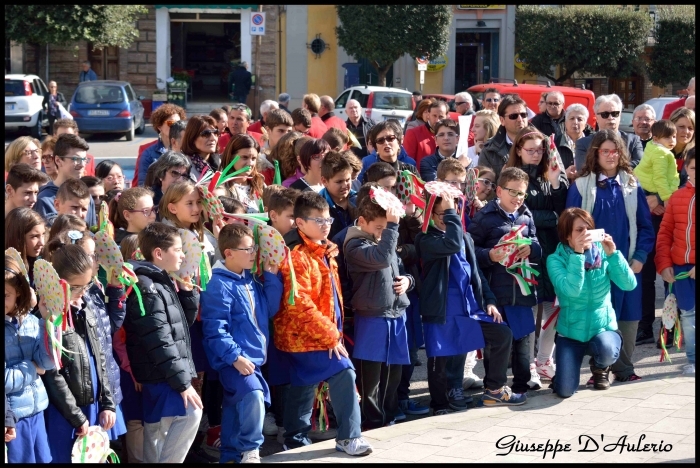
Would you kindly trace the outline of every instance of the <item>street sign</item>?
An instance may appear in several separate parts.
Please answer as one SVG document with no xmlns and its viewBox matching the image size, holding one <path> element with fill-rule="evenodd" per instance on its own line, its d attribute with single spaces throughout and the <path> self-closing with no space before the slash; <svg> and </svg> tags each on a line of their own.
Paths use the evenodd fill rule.
<svg viewBox="0 0 700 468">
<path fill-rule="evenodd" d="M 426 63 L 420 63 L 416 65 L 418 66 L 417 67 L 418 71 L 426 71 L 428 66 Z"/>
<path fill-rule="evenodd" d="M 256 12 L 251 14 L 250 31 L 250 35 L 265 35 L 265 31 L 266 27 L 265 28 L 266 19 L 265 17 L 266 13 L 262 12 Z"/>
<path fill-rule="evenodd" d="M 416 58 L 417 65 L 418 64 L 426 64 L 428 63 L 428 59 L 425 57 L 419 57 L 421 58 Z"/>
<path fill-rule="evenodd" d="M 420 71 L 420 84 L 423 85 L 425 80 L 425 71 Z"/>
</svg>

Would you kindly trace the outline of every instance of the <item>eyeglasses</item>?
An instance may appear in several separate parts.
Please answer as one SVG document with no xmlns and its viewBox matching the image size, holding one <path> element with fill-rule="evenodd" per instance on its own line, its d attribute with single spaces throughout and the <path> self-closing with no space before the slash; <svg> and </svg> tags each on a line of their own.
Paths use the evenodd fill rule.
<svg viewBox="0 0 700 468">
<path fill-rule="evenodd" d="M 598 113 L 603 119 L 607 119 L 611 116 L 615 118 L 618 118 L 620 115 L 620 111 L 615 111 L 609 112 L 605 111 L 607 112 L 602 112 Z"/>
<path fill-rule="evenodd" d="M 109 175 L 103 179 L 111 182 L 112 182 L 116 180 L 124 180 L 125 178 L 126 177 L 122 174 L 119 174 L 115 175 Z"/>
<path fill-rule="evenodd" d="M 189 175 L 186 173 L 181 173 L 177 171 L 173 170 L 170 170 L 169 172 L 173 178 L 177 180 L 183 178 L 187 177 Z"/>
<path fill-rule="evenodd" d="M 493 187 L 497 184 L 496 183 L 488 179 L 482 178 L 478 178 L 480 179 L 476 179 L 480 182 L 486 187 L 488 188 Z"/>
<path fill-rule="evenodd" d="M 259 246 L 258 245 L 254 245 L 248 248 L 239 248 L 231 249 L 229 250 L 240 251 L 244 251 L 249 255 L 254 253 L 258 251 L 259 250 Z"/>
<path fill-rule="evenodd" d="M 143 209 L 135 210 L 125 210 L 131 213 L 143 213 L 144 216 L 147 217 L 151 216 L 151 214 L 157 214 L 158 212 L 158 207 L 154 206 L 151 206 L 153 207 Z"/>
<path fill-rule="evenodd" d="M 526 199 L 527 197 L 527 193 L 505 187 L 500 187 L 504 190 L 508 192 L 511 197 L 516 198 L 521 198 Z"/>
<path fill-rule="evenodd" d="M 544 153 L 544 149 L 543 148 L 535 149 L 531 149 L 521 148 L 521 150 L 528 154 L 530 156 L 534 156 L 535 154 L 540 155 L 541 155 Z"/>
<path fill-rule="evenodd" d="M 466 184 L 467 183 L 454 180 L 450 181 L 449 180 L 445 180 L 444 182 L 454 187 L 458 188 L 462 190 L 466 187 Z"/>
<path fill-rule="evenodd" d="M 599 155 L 603 156 L 604 157 L 610 157 L 608 156 L 616 157 L 620 155 L 619 151 L 618 150 L 600 149 L 598 151 Z"/>
<path fill-rule="evenodd" d="M 500 102 L 500 98 L 486 98 L 485 101 L 491 103 L 496 103 Z"/>
<path fill-rule="evenodd" d="M 507 117 L 511 120 L 517 120 L 518 118 L 519 117 L 523 119 L 523 120 L 527 120 L 528 116 L 527 112 L 523 112 L 521 113 L 516 113 L 508 114 Z"/>
<path fill-rule="evenodd" d="M 62 159 L 67 159 L 73 162 L 74 165 L 78 165 L 81 164 L 86 165 L 89 160 L 90 159 L 86 157 L 84 158 L 75 157 L 61 156 L 57 156 Z"/>
<path fill-rule="evenodd" d="M 455 106 L 459 106 L 463 104 L 467 104 L 469 102 L 465 101 L 459 102 L 455 101 Z"/>
<path fill-rule="evenodd" d="M 71 295 L 76 296 L 82 296 L 84 292 L 88 290 L 95 284 L 94 280 L 91 280 L 87 285 L 77 287 L 70 285 L 70 289 Z"/>
<path fill-rule="evenodd" d="M 215 135 L 213 136 L 218 137 L 220 132 L 219 131 L 218 129 L 208 129 L 201 132 L 199 133 L 200 137 L 208 138 L 211 135 Z"/>
<path fill-rule="evenodd" d="M 445 214 L 445 212 L 444 211 L 440 213 L 433 211 L 433 215 L 437 216 L 438 218 L 438 219 L 442 220 Z"/>
<path fill-rule="evenodd" d="M 41 150 L 39 149 L 29 150 L 31 149 L 27 149 L 23 151 L 24 156 L 39 155 L 41 154 Z"/>
<path fill-rule="evenodd" d="M 378 138 L 376 139 L 376 143 L 379 145 L 384 145 L 382 144 L 388 143 L 390 144 L 397 140 L 397 136 L 393 135 L 389 135 L 384 137 Z"/>
<path fill-rule="evenodd" d="M 325 151 L 324 153 L 320 153 L 312 155 L 311 154 L 311 159 L 315 161 L 319 161 L 324 159 L 327 153 Z"/>
<path fill-rule="evenodd" d="M 42 159 L 41 157 L 42 162 L 46 163 L 50 163 L 53 162 L 54 156 L 52 153 L 42 153 Z"/>
<path fill-rule="evenodd" d="M 304 217 L 300 218 L 309 221 L 313 221 L 320 226 L 328 225 L 330 226 L 334 222 L 334 218 L 333 217 L 325 218 L 319 218 Z"/>
<path fill-rule="evenodd" d="M 633 121 L 641 123 L 650 123 L 655 122 L 655 119 L 636 117 L 633 120 Z"/>
<path fill-rule="evenodd" d="M 547 106 L 556 107 L 563 105 L 561 104 L 563 103 L 555 102 L 546 102 Z"/>
<path fill-rule="evenodd" d="M 436 134 L 436 137 L 445 138 L 454 138 L 458 136 L 456 133 L 452 132 L 443 132 Z"/>
</svg>

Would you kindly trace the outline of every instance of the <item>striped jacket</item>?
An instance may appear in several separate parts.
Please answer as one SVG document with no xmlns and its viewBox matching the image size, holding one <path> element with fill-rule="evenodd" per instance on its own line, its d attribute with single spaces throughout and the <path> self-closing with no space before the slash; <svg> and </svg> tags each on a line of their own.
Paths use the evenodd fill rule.
<svg viewBox="0 0 700 468">
<path fill-rule="evenodd" d="M 688 181 L 685 186 L 676 191 L 666 203 L 665 211 L 657 238 L 655 262 L 656 268 L 659 273 L 666 268 L 676 265 L 695 264 L 695 186 Z"/>
</svg>

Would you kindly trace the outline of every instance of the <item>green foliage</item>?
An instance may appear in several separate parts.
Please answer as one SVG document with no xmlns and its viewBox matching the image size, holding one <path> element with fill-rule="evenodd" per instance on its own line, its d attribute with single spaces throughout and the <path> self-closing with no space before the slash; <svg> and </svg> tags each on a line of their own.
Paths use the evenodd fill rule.
<svg viewBox="0 0 700 468">
<path fill-rule="evenodd" d="M 619 78 L 629 77 L 633 72 L 641 70 L 642 62 L 640 58 L 643 53 L 652 24 L 648 13 L 611 6 L 590 5 L 556 7 L 522 6 L 517 9 L 515 25 L 516 29 L 516 49 L 529 72 L 561 82 L 567 79 L 577 72 Z M 560 66 L 559 76 L 553 76 L 553 68 Z"/>
<path fill-rule="evenodd" d="M 5 5 L 5 38 L 19 43 L 68 45 L 74 42 L 84 40 L 93 43 L 97 49 L 108 46 L 129 47 L 139 34 L 135 27 L 135 23 L 139 16 L 148 12 L 143 5 Z"/>
<path fill-rule="evenodd" d="M 656 86 L 663 86 L 675 82 L 687 83 L 695 74 L 695 6 L 689 5 L 670 5 L 668 6 L 657 6 L 657 12 L 658 16 L 657 27 L 654 34 L 655 44 L 651 52 L 649 68 L 649 77 Z"/>
<path fill-rule="evenodd" d="M 447 5 L 337 5 L 336 9 L 341 23 L 336 29 L 339 45 L 357 60 L 366 57 L 378 71 L 380 86 L 386 86 L 386 75 L 393 63 L 405 54 L 415 57 L 429 56 L 434 57 L 441 55 L 446 51 L 449 39 L 449 30 L 452 18 L 451 6 Z"/>
</svg>

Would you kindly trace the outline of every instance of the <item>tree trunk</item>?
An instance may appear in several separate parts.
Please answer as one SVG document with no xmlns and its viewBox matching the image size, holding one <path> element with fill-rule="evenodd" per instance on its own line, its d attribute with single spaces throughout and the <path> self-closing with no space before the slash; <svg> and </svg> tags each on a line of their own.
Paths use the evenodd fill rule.
<svg viewBox="0 0 700 468">
<path fill-rule="evenodd" d="M 386 77 L 388 73 L 388 72 L 393 65 L 393 62 L 381 68 L 377 66 L 378 74 L 378 86 L 382 86 L 386 87 L 387 86 L 386 81 Z M 375 61 L 375 65 L 376 67 L 376 62 Z"/>
<path fill-rule="evenodd" d="M 35 75 L 40 76 L 41 50 L 40 44 L 36 43 L 34 44 L 33 44 L 35 51 Z"/>
</svg>

